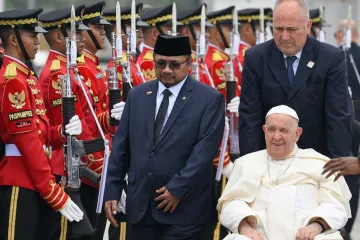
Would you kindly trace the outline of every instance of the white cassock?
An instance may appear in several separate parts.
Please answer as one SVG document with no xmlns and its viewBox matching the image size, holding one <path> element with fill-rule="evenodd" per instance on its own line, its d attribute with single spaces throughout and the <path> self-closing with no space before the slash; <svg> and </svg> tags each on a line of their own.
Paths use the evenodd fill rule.
<svg viewBox="0 0 360 240">
<path fill-rule="evenodd" d="M 217 208 L 220 213 L 220 223 L 234 233 L 225 238 L 229 240 L 242 239 L 248 239 L 238 234 L 238 224 L 246 217 L 251 226 L 263 234 L 266 240 L 295 240 L 298 229 L 305 226 L 311 221 L 317 218 L 322 218 L 328 223 L 331 229 L 315 238 L 320 240 L 338 240 L 343 239 L 337 230 L 343 227 L 351 216 L 349 201 L 351 194 L 343 177 L 334 183 L 334 175 L 327 179 L 321 174 L 324 164 L 330 159 L 312 149 L 299 149 L 296 145 L 294 151 L 287 159 L 278 161 L 271 159 L 265 150 L 252 153 L 244 156 L 236 160 L 233 172 L 219 201 Z"/>
</svg>

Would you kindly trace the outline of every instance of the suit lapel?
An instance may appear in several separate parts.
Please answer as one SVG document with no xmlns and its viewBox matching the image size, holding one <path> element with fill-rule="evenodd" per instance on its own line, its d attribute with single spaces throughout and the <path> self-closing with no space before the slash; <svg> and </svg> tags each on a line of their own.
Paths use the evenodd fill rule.
<svg viewBox="0 0 360 240">
<path fill-rule="evenodd" d="M 314 67 L 311 68 L 307 66 L 310 61 L 314 62 L 315 54 L 312 45 L 312 40 L 309 38 L 307 38 L 307 41 L 304 47 L 302 52 L 300 61 L 295 75 L 294 82 L 291 88 L 288 99 L 289 101 L 294 95 L 309 78 L 312 72 L 313 68 Z"/>
<path fill-rule="evenodd" d="M 149 87 L 145 94 L 145 101 L 147 106 L 146 109 L 146 119 L 149 139 L 151 140 L 151 143 L 153 143 L 154 133 L 155 114 L 156 106 L 156 101 L 158 86 L 158 80 L 153 80 L 149 85 Z"/>
<path fill-rule="evenodd" d="M 276 45 L 274 41 L 272 47 L 270 51 L 269 67 L 273 74 L 274 74 L 275 78 L 280 84 L 286 93 L 289 93 L 290 86 L 287 74 L 284 57 L 280 50 L 279 50 Z M 267 78 L 265 75 L 265 79 Z"/>
<path fill-rule="evenodd" d="M 190 100 L 192 96 L 193 84 L 191 81 L 191 78 L 188 77 L 185 81 L 185 82 L 178 95 L 174 105 L 170 114 L 167 120 L 162 132 L 155 143 L 153 147 L 153 149 L 159 144 L 166 135 L 186 105 Z"/>
</svg>

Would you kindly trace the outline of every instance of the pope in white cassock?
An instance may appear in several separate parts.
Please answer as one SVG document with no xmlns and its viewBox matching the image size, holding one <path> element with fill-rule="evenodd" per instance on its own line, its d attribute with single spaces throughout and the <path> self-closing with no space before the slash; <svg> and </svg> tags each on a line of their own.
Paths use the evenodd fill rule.
<svg viewBox="0 0 360 240">
<path fill-rule="evenodd" d="M 330 159 L 312 149 L 299 149 L 296 144 L 302 132 L 302 128 L 298 127 L 299 118 L 294 110 L 286 106 L 282 105 L 271 109 L 266 116 L 266 122 L 263 128 L 266 141 L 266 149 L 246 155 L 236 160 L 233 172 L 219 201 L 217 208 L 220 213 L 220 222 L 232 232 L 223 240 L 240 240 L 244 239 L 261 240 L 306 240 L 310 239 L 323 240 L 338 240 L 343 239 L 337 230 L 343 227 L 351 216 L 349 202 L 351 194 L 343 177 L 334 183 L 334 175 L 327 179 L 322 174 L 324 164 Z"/>
</svg>

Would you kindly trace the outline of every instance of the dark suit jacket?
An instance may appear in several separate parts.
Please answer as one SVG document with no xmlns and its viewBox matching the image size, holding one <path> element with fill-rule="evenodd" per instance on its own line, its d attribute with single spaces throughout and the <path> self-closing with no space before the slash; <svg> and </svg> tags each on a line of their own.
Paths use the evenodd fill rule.
<svg viewBox="0 0 360 240">
<path fill-rule="evenodd" d="M 288 80 L 284 57 L 273 40 L 268 41 L 246 51 L 244 66 L 241 99 L 239 110 L 239 138 L 241 155 L 264 149 L 265 145 L 264 134 L 261 127 L 264 123 L 266 114 L 272 107 L 283 104 L 287 105 L 295 110 L 299 117 L 299 124 L 303 129 L 303 133 L 298 143 L 300 148 L 312 148 L 329 157 L 346 156 L 350 155 L 352 116 L 353 112 L 348 87 L 344 52 L 335 47 L 308 37 L 304 47 L 294 81 L 291 87 Z M 315 64 L 312 68 L 307 66 L 310 60 Z"/>
<path fill-rule="evenodd" d="M 161 134 L 154 145 L 153 141 L 156 100 L 158 85 L 158 80 L 151 81 L 140 85 L 130 91 L 115 139 L 109 163 L 104 200 L 119 200 L 123 185 L 122 180 L 128 172 L 127 222 L 137 223 L 143 218 L 149 203 L 155 221 L 165 224 L 203 224 L 210 221 L 213 191 L 212 185 L 213 167 L 212 162 L 218 151 L 222 138 L 224 127 L 224 113 L 225 103 L 222 95 L 216 90 L 188 77 L 177 98 L 174 106 Z M 181 202 L 173 213 L 164 213 L 162 209 L 156 210 L 157 203 L 152 200 L 158 196 L 155 191 L 164 186 Z"/>
</svg>

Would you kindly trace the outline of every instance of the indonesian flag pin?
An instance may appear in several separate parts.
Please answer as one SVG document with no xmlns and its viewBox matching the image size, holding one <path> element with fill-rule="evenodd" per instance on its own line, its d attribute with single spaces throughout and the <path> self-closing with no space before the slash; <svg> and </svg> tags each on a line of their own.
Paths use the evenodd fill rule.
<svg viewBox="0 0 360 240">
<path fill-rule="evenodd" d="M 309 61 L 307 65 L 307 67 L 312 68 L 313 67 L 315 63 L 311 61 Z"/>
<path fill-rule="evenodd" d="M 149 91 L 145 94 L 150 95 L 152 94 L 152 91 Z"/>
</svg>

